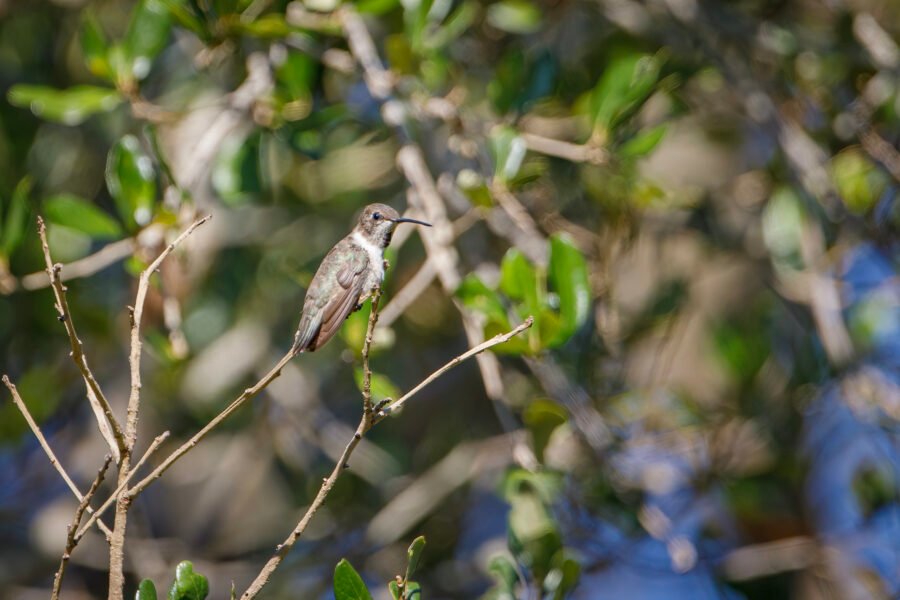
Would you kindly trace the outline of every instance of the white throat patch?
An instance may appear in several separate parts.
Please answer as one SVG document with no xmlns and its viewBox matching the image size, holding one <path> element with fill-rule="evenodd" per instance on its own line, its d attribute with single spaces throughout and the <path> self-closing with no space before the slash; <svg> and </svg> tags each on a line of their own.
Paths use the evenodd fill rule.
<svg viewBox="0 0 900 600">
<path fill-rule="evenodd" d="M 358 231 L 353 233 L 353 241 L 367 252 L 372 270 L 377 276 L 380 283 L 384 278 L 384 266 L 383 249 L 374 244 Z"/>
</svg>

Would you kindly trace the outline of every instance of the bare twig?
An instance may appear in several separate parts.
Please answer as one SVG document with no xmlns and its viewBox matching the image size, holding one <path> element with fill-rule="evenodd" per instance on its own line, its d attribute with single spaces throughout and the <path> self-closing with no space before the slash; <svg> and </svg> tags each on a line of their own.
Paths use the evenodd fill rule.
<svg viewBox="0 0 900 600">
<path fill-rule="evenodd" d="M 409 399 L 447 371 L 468 359 L 483 352 L 492 347 L 505 342 L 529 328 L 533 325 L 533 317 L 529 316 L 525 321 L 507 333 L 499 334 L 485 341 L 448 362 L 430 375 L 411 390 L 389 405 L 381 409 L 375 416 L 374 423 L 376 424 L 389 415 L 402 408 Z"/>
<path fill-rule="evenodd" d="M 38 216 L 38 229 L 50 283 L 56 300 L 56 307 L 60 320 L 64 323 L 70 342 L 72 359 L 81 372 L 87 388 L 87 394 L 101 432 L 117 462 L 121 460 L 121 454 L 125 447 L 125 442 L 121 428 L 113 413 L 110 405 L 93 374 L 88 366 L 82 343 L 77 334 L 68 305 L 64 287 L 60 278 L 61 265 L 53 264 L 47 239 L 46 227 L 42 218 Z"/>
<path fill-rule="evenodd" d="M 64 282 L 92 275 L 129 256 L 135 251 L 135 240 L 131 238 L 125 238 L 108 244 L 96 252 L 85 257 L 63 265 L 63 270 L 60 274 L 60 280 Z M 20 281 L 22 288 L 26 290 L 35 290 L 47 287 L 51 284 L 45 270 L 23 276 Z"/>
<path fill-rule="evenodd" d="M 418 385 L 394 403 L 387 413 L 384 408 L 373 412 L 364 411 L 353 437 L 349 441 L 330 475 L 323 482 L 316 496 L 301 518 L 297 525 L 280 545 L 276 547 L 275 552 L 242 596 L 240 600 L 250 600 L 258 594 L 304 532 L 315 513 L 322 505 L 341 474 L 349 465 L 349 458 L 366 433 L 388 414 L 405 403 L 429 383 L 451 368 L 472 357 L 494 346 L 504 342 L 532 326 L 533 318 L 529 317 L 526 321 L 508 333 L 498 335 L 486 342 L 458 356 L 430 375 Z M 364 352 L 364 356 L 368 356 L 368 347 L 371 342 L 371 335 L 378 315 L 370 319 Z M 373 306 L 373 313 L 377 313 L 377 306 Z M 367 363 L 364 368 L 368 370 Z"/>
<path fill-rule="evenodd" d="M 131 389 L 127 408 L 123 450 L 119 465 L 118 487 L 124 489 L 119 493 L 116 507 L 113 534 L 110 544 L 110 564 L 109 597 L 113 600 L 121 600 L 124 596 L 124 547 L 128 508 L 132 499 L 123 487 L 129 475 L 131 454 L 135 444 L 140 403 L 140 393 L 141 385 L 140 366 L 142 342 L 140 328 L 144 304 L 151 276 L 171 252 L 195 230 L 210 219 L 210 214 L 196 221 L 167 246 L 151 264 L 141 273 L 135 302 L 131 316 L 131 334 L 129 362 L 131 374 Z"/>
<path fill-rule="evenodd" d="M 170 431 L 165 431 L 164 433 L 156 437 L 145 452 L 141 458 L 131 470 L 126 478 L 109 497 L 93 514 L 75 535 L 75 542 L 77 543 L 96 520 L 101 517 L 118 496 L 140 469 L 148 458 L 153 454 L 163 441 L 169 437 Z"/>
<path fill-rule="evenodd" d="M 367 86 L 374 97 L 379 100 L 386 100 L 392 91 L 394 80 L 392 73 L 384 68 L 378 54 L 374 43 L 362 18 L 349 4 L 341 8 L 340 17 L 346 39 L 352 53 L 363 69 L 364 78 Z"/>
<path fill-rule="evenodd" d="M 369 364 L 369 358 L 371 345 L 373 340 L 374 330 L 378 320 L 378 307 L 382 292 L 381 287 L 377 286 L 373 292 L 371 300 L 371 310 L 366 334 L 362 351 L 363 375 L 363 386 L 362 393 L 363 397 L 364 413 L 371 414 L 373 409 L 371 397 L 371 378 L 372 374 Z"/>
<path fill-rule="evenodd" d="M 9 379 L 7 375 L 2 375 L 2 381 L 9 390 L 12 396 L 13 402 L 22 414 L 54 468 L 55 468 L 74 495 L 80 502 L 84 497 L 74 483 L 59 461 L 39 427 L 28 410 L 16 387 Z M 112 533 L 102 522 L 98 522 L 98 526 L 109 541 Z M 88 506 L 87 512 L 93 512 Z"/>
<path fill-rule="evenodd" d="M 51 594 L 51 600 L 57 600 L 60 592 L 63 576 L 64 578 L 65 569 L 72 552 L 77 544 L 75 536 L 76 531 L 86 509 L 90 501 L 103 481 L 107 470 L 113 459 L 112 454 L 107 454 L 104 461 L 88 491 L 83 496 L 76 510 L 72 521 L 67 529 L 67 538 L 65 548 L 60 561 L 60 564 L 56 573 Z"/>
<path fill-rule="evenodd" d="M 541 154 L 561 158 L 573 162 L 585 162 L 597 165 L 606 164 L 609 160 L 609 153 L 603 148 L 593 143 L 577 144 L 532 133 L 519 132 L 528 149 Z"/>
</svg>

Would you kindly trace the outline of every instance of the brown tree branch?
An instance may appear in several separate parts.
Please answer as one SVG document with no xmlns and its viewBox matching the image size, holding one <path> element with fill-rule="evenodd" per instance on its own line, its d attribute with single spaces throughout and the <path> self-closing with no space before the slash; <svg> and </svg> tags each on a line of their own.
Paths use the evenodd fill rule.
<svg viewBox="0 0 900 600">
<path fill-rule="evenodd" d="M 366 433 L 386 416 L 403 405 L 413 396 L 435 379 L 458 364 L 490 348 L 506 341 L 532 326 L 533 318 L 529 316 L 524 323 L 507 333 L 499 335 L 456 357 L 430 375 L 419 384 L 389 407 L 392 410 L 376 407 L 374 411 L 364 410 L 353 437 L 349 441 L 330 475 L 324 479 L 316 496 L 295 527 L 284 541 L 276 547 L 275 552 L 243 594 L 240 600 L 250 600 L 255 598 L 304 532 L 316 512 L 320 508 L 343 471 L 349 467 L 349 458 Z M 377 319 L 377 304 L 373 304 L 363 350 L 364 374 L 372 375 L 368 365 L 369 348 Z M 364 384 L 364 398 L 368 392 Z M 372 405 L 370 398 L 366 406 Z"/>
<path fill-rule="evenodd" d="M 50 283 L 56 300 L 56 307 L 60 320 L 64 323 L 70 342 L 72 359 L 81 372 L 87 388 L 87 394 L 102 434 L 117 462 L 121 461 L 121 454 L 125 447 L 125 440 L 120 426 L 107 399 L 103 393 L 96 379 L 88 366 L 82 343 L 77 334 L 68 305 L 64 287 L 60 278 L 61 264 L 53 264 L 46 233 L 46 225 L 39 215 L 38 220 L 38 230 Z"/>
<path fill-rule="evenodd" d="M 94 253 L 82 258 L 63 265 L 63 270 L 60 274 L 60 280 L 64 282 L 92 275 L 115 263 L 131 255 L 135 249 L 135 238 L 126 238 L 108 244 Z M 51 283 L 45 270 L 25 275 L 19 280 L 22 288 L 30 291 L 48 287 Z"/>
<path fill-rule="evenodd" d="M 378 320 L 378 307 L 382 292 L 381 286 L 378 286 L 373 292 L 371 299 L 371 310 L 366 334 L 362 351 L 363 373 L 363 386 L 362 393 L 363 399 L 364 413 L 371 415 L 373 408 L 371 397 L 371 378 L 372 374 L 369 365 L 369 358 L 371 345 L 373 340 L 374 330 Z"/>
<path fill-rule="evenodd" d="M 42 432 L 30 413 L 20 395 L 16 387 L 10 380 L 7 375 L 2 375 L 2 381 L 9 390 L 11 394 L 14 403 L 25 419 L 54 468 L 55 468 L 74 495 L 81 502 L 84 497 L 78 489 L 56 456 Z M 110 540 L 112 533 L 102 522 L 98 522 L 98 527 L 104 534 L 107 540 Z M 89 513 L 94 512 L 88 507 L 86 508 Z"/>
<path fill-rule="evenodd" d="M 99 507 L 75 535 L 75 542 L 77 543 L 96 520 L 101 517 L 108 508 L 116 499 L 121 492 L 143 465 L 150 455 L 152 455 L 163 441 L 169 437 L 170 431 L 166 431 L 155 438 L 136 465 L 132 468 L 124 482 L 120 484 L 104 503 Z"/>
<path fill-rule="evenodd" d="M 129 362 L 131 373 L 131 389 L 127 408 L 124 441 L 119 467 L 118 487 L 122 489 L 117 498 L 112 540 L 110 546 L 109 599 L 114 600 L 122 600 L 124 596 L 124 548 L 128 509 L 132 500 L 123 485 L 127 483 L 130 470 L 130 461 L 136 438 L 140 401 L 141 378 L 140 367 L 142 342 L 140 328 L 144 304 L 151 276 L 174 249 L 195 230 L 210 219 L 210 214 L 196 221 L 163 250 L 159 255 L 140 275 L 136 299 L 131 315 L 131 334 Z"/>
<path fill-rule="evenodd" d="M 90 501 L 103 481 L 107 470 L 111 463 L 113 458 L 111 454 L 107 454 L 104 461 L 88 491 L 83 496 L 74 514 L 73 519 L 67 529 L 67 538 L 65 548 L 60 561 L 60 564 L 56 573 L 51 594 L 51 600 L 57 600 L 59 597 L 61 586 L 67 564 L 72 552 L 77 544 L 75 536 L 76 531 L 86 509 Z"/>
</svg>

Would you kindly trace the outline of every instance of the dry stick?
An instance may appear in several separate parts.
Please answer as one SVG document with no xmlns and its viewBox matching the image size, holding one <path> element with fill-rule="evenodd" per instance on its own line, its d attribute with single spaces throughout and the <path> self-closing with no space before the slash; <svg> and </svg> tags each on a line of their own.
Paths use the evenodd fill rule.
<svg viewBox="0 0 900 600">
<path fill-rule="evenodd" d="M 75 535 L 75 539 L 76 543 L 80 540 L 93 523 L 101 516 L 116 499 L 120 493 L 144 464 L 151 454 L 153 454 L 162 442 L 169 437 L 170 431 L 166 431 L 155 438 L 136 465 L 132 468 L 124 482 L 118 486 L 114 492 L 107 499 L 94 513 Z"/>
<path fill-rule="evenodd" d="M 51 594 L 51 600 L 58 600 L 62 581 L 69 558 L 77 543 L 75 536 L 76 531 L 86 509 L 90 501 L 103 481 L 107 470 L 112 461 L 113 457 L 111 454 L 107 454 L 104 461 L 88 491 L 82 498 L 76 510 L 72 521 L 67 529 L 67 538 L 65 548 L 61 558 L 59 567 L 56 573 Z"/>
<path fill-rule="evenodd" d="M 349 465 L 349 458 L 363 437 L 376 423 L 380 421 L 392 411 L 400 407 L 423 388 L 446 371 L 477 354 L 506 341 L 532 326 L 534 318 L 528 317 L 524 323 L 507 333 L 498 335 L 474 348 L 451 360 L 424 380 L 390 407 L 391 411 L 380 410 L 376 412 L 364 411 L 353 437 L 348 443 L 331 473 L 323 482 L 315 498 L 296 526 L 282 544 L 276 547 L 276 551 L 241 597 L 241 600 L 250 600 L 256 596 L 266 584 L 274 571 L 287 555 L 303 533 L 316 512 L 322 505 L 341 474 Z M 373 310 L 369 323 L 364 350 L 364 373 L 370 373 L 368 366 L 368 348 L 377 318 L 377 306 L 373 306 Z"/>
<path fill-rule="evenodd" d="M 92 275 L 125 258 L 133 253 L 136 245 L 134 238 L 128 238 L 108 244 L 93 254 L 63 265 L 64 269 L 60 277 L 63 282 Z M 35 290 L 44 288 L 49 286 L 51 282 L 46 275 L 46 271 L 40 271 L 23 276 L 20 281 L 23 289 L 28 290 Z"/>
<path fill-rule="evenodd" d="M 606 164 L 609 160 L 609 153 L 602 147 L 593 143 L 577 144 L 527 132 L 521 132 L 520 134 L 528 149 L 541 154 L 552 156 L 575 162 L 586 162 L 597 165 Z"/>
<path fill-rule="evenodd" d="M 379 286 L 373 290 L 369 321 L 362 351 L 363 373 L 363 391 L 362 389 L 364 412 L 370 420 L 373 407 L 371 397 L 371 371 L 369 367 L 369 360 L 370 348 L 373 340 L 374 330 L 378 320 L 378 307 L 382 292 L 381 287 Z"/>
<path fill-rule="evenodd" d="M 82 343 L 77 335 L 68 305 L 64 287 L 60 278 L 61 265 L 53 264 L 47 239 L 45 222 L 38 216 L 38 229 L 47 271 L 56 301 L 56 307 L 60 320 L 64 322 L 71 346 L 71 356 L 81 372 L 87 388 L 89 400 L 96 416 L 101 433 L 106 440 L 117 462 L 121 460 L 121 455 L 126 446 L 122 431 L 113 413 L 110 405 L 93 374 L 88 366 Z"/>
<path fill-rule="evenodd" d="M 140 327 L 145 300 L 151 276 L 170 253 L 195 230 L 210 219 L 210 214 L 196 221 L 163 250 L 159 255 L 140 275 L 135 303 L 131 315 L 131 334 L 129 362 L 131 373 L 131 389 L 127 408 L 124 441 L 124 446 L 119 463 L 119 477 L 117 486 L 123 488 L 117 499 L 112 539 L 110 543 L 109 580 L 109 599 L 114 600 L 124 600 L 124 554 L 125 532 L 127 524 L 127 512 L 131 502 L 131 498 L 123 487 L 129 475 L 131 454 L 135 443 L 140 402 L 140 391 L 141 387 L 140 364 L 142 342 L 140 332 Z"/>
<path fill-rule="evenodd" d="M 10 391 L 15 405 L 20 411 L 54 467 L 77 499 L 81 501 L 84 497 L 80 492 L 59 461 L 39 427 L 28 410 L 16 387 L 9 379 L 7 375 L 2 375 L 2 382 Z M 98 526 L 104 534 L 107 540 L 110 540 L 112 533 L 102 522 L 98 522 Z M 93 512 L 89 507 L 85 510 L 89 512 Z"/>
</svg>

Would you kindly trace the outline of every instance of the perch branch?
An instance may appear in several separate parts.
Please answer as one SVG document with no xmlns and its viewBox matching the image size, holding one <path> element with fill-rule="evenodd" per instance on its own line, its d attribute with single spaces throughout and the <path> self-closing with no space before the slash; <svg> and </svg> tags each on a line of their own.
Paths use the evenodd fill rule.
<svg viewBox="0 0 900 600">
<path fill-rule="evenodd" d="M 38 229 L 48 276 L 56 301 L 56 307 L 60 320 L 64 323 L 70 342 L 72 359 L 79 369 L 86 384 L 88 398 L 94 411 L 101 433 L 108 444 L 117 462 L 121 459 L 121 454 L 125 447 L 125 439 L 109 403 L 92 372 L 88 366 L 82 343 L 77 334 L 67 301 L 65 290 L 60 277 L 62 265 L 53 263 L 47 239 L 46 227 L 42 218 L 38 216 Z"/>
<path fill-rule="evenodd" d="M 83 500 L 84 496 L 80 492 L 56 456 L 39 427 L 28 410 L 16 387 L 9 379 L 7 375 L 3 375 L 2 381 L 9 390 L 11 394 L 14 403 L 23 416 L 46 454 L 52 465 L 58 472 L 71 491 L 79 502 Z M 98 527 L 104 534 L 108 541 L 111 537 L 112 533 L 102 522 L 98 522 Z M 88 513 L 93 512 L 88 506 L 87 508 Z"/>
<path fill-rule="evenodd" d="M 373 340 L 374 330 L 378 320 L 378 309 L 382 291 L 379 285 L 373 292 L 371 303 L 371 310 L 368 322 L 368 325 L 361 356 L 363 364 L 363 387 L 362 391 L 364 411 L 371 420 L 371 415 L 373 408 L 371 397 L 371 378 L 372 374 L 369 365 L 369 358 L 371 345 Z"/>
<path fill-rule="evenodd" d="M 325 478 L 315 498 L 284 542 L 276 547 L 275 552 L 242 596 L 240 600 L 250 600 L 255 598 L 304 532 L 315 513 L 322 505 L 341 474 L 349 465 L 349 458 L 366 433 L 389 413 L 377 408 L 375 412 L 364 411 L 353 437 L 349 441 L 329 477 Z M 393 407 L 400 407 L 428 384 L 448 370 L 475 355 L 506 341 L 532 326 L 534 318 L 530 317 L 524 323 L 507 333 L 501 334 L 458 356 L 430 375 L 414 388 L 394 403 Z M 371 343 L 371 335 L 377 320 L 377 306 L 374 304 L 364 347 L 364 372 L 369 372 L 368 363 L 368 347 Z"/>
<path fill-rule="evenodd" d="M 127 238 L 110 243 L 94 253 L 82 258 L 63 265 L 64 269 L 60 275 L 60 280 L 64 282 L 93 275 L 118 261 L 127 257 L 133 253 L 135 248 L 135 238 Z M 51 282 L 46 275 L 46 271 L 40 271 L 23 276 L 20 281 L 23 289 L 28 290 L 36 290 L 50 286 Z"/>
<path fill-rule="evenodd" d="M 67 564 L 72 552 L 77 544 L 75 537 L 76 530 L 90 501 L 103 481 L 108 468 L 112 461 L 113 457 L 111 454 L 107 454 L 105 459 L 88 491 L 83 496 L 74 514 L 73 519 L 67 530 L 67 538 L 65 548 L 60 561 L 60 564 L 56 573 L 51 594 L 51 600 L 57 600 L 59 597 L 61 586 Z"/>
</svg>

